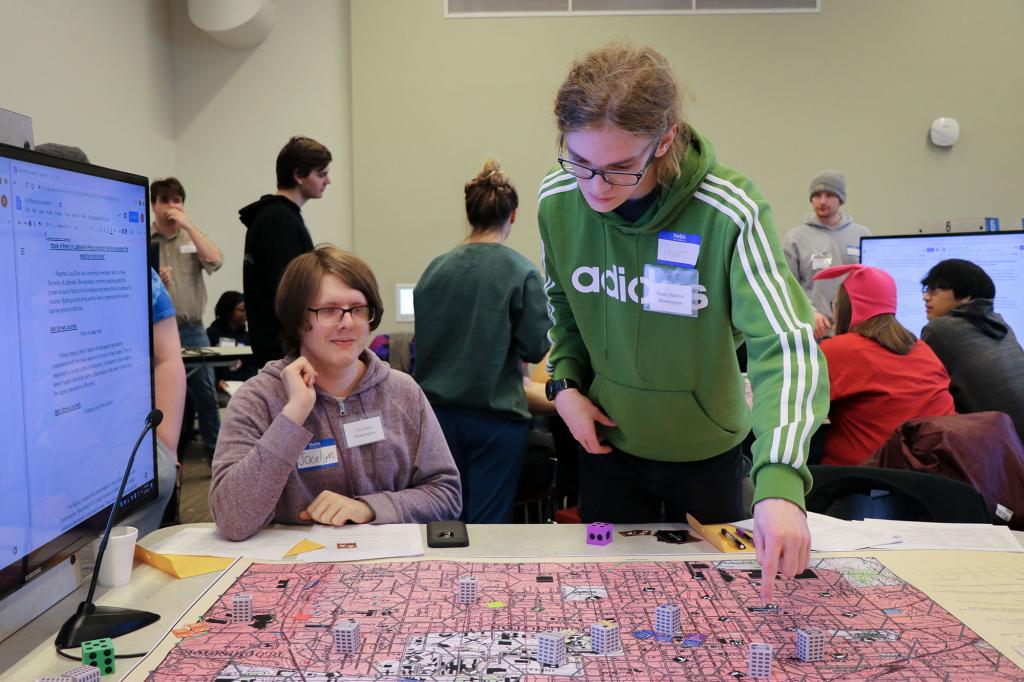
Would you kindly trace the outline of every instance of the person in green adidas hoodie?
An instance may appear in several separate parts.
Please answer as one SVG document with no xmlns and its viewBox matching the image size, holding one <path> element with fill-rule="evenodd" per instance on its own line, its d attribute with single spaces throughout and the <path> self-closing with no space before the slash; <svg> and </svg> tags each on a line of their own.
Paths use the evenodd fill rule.
<svg viewBox="0 0 1024 682">
<path fill-rule="evenodd" d="M 680 118 L 680 93 L 666 59 L 650 48 L 618 43 L 598 49 L 577 60 L 556 96 L 555 113 L 560 134 L 559 167 L 544 178 L 539 193 L 539 218 L 553 345 L 547 394 L 581 446 L 581 515 L 584 521 L 636 522 L 657 521 L 663 505 L 673 522 L 689 513 L 705 524 L 742 518 L 741 487 L 745 469 L 739 446 L 753 424 L 754 543 L 763 571 L 761 598 L 771 600 L 776 570 L 789 578 L 805 569 L 809 558 L 810 538 L 803 506 L 811 481 L 806 462 L 809 440 L 828 410 L 828 373 L 814 340 L 812 305 L 786 265 L 766 200 L 747 178 L 717 162 L 710 142 Z M 745 340 L 754 399 L 753 415 L 747 407 L 735 350 Z"/>
</svg>

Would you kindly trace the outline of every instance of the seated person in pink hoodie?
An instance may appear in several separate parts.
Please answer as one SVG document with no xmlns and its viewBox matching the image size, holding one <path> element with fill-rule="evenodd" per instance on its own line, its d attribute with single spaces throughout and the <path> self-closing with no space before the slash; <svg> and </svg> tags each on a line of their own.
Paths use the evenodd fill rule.
<svg viewBox="0 0 1024 682">
<path fill-rule="evenodd" d="M 422 391 L 410 376 L 394 370 L 367 350 L 369 332 L 378 326 L 383 312 L 377 281 L 365 261 L 331 245 L 323 245 L 292 260 L 282 276 L 275 304 L 288 354 L 284 359 L 272 362 L 240 388 L 229 404 L 215 452 L 209 507 L 219 530 L 228 539 L 243 540 L 271 523 L 417 523 L 458 518 L 461 510 L 460 476 L 433 412 Z"/>
<path fill-rule="evenodd" d="M 949 389 L 950 379 L 943 365 L 928 345 L 919 340 L 895 319 L 897 293 L 894 278 L 879 268 L 852 264 L 830 267 L 815 275 L 813 279 L 828 279 L 846 275 L 834 301 L 835 337 L 822 341 L 821 349 L 827 360 L 830 385 L 830 429 L 826 437 L 823 464 L 857 465 L 871 456 L 889 437 L 902 422 L 913 418 L 956 414 Z"/>
</svg>

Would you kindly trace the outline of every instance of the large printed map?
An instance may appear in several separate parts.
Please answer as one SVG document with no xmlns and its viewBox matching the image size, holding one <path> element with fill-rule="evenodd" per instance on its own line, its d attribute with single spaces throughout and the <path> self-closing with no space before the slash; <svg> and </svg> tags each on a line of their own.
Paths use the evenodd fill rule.
<svg viewBox="0 0 1024 682">
<path fill-rule="evenodd" d="M 749 560 L 622 563 L 506 563 L 425 561 L 363 564 L 238 564 L 210 588 L 128 680 L 215 680 L 223 682 L 309 682 L 386 680 L 456 682 L 475 680 L 569 682 L 586 679 L 626 682 L 747 678 L 749 644 L 760 641 L 773 645 L 773 679 L 1024 680 L 1024 672 L 940 606 L 871 557 L 813 559 L 807 571 L 796 579 L 777 581 L 777 605 L 762 605 L 758 596 L 760 570 Z M 535 658 L 539 632 L 565 632 L 568 658 L 560 667 L 542 666 Z M 623 650 L 600 656 L 591 650 L 590 625 L 607 620 L 619 624 Z M 362 640 L 357 654 L 333 654 L 331 626 L 346 618 L 359 621 Z M 825 660 L 805 663 L 796 656 L 795 630 L 816 627 L 825 634 Z M 673 602 L 681 608 L 681 629 L 672 638 L 654 634 L 655 606 Z M 232 599 L 236 593 L 252 593 L 252 621 L 231 623 Z M 459 577 L 476 576 L 479 596 L 474 604 L 458 603 Z"/>
</svg>

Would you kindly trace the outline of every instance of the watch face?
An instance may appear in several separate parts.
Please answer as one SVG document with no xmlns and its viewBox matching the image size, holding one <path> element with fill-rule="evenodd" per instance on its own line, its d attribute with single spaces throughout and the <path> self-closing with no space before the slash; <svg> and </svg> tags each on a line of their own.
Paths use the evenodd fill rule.
<svg viewBox="0 0 1024 682">
<path fill-rule="evenodd" d="M 551 379 L 546 382 L 545 388 L 545 392 L 546 396 L 549 401 L 553 401 L 558 390 L 557 384 L 556 380 Z"/>
</svg>

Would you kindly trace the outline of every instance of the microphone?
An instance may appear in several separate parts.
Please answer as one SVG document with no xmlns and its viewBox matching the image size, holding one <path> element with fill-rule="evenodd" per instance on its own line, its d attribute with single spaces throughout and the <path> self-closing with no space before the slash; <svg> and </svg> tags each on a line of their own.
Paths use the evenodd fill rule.
<svg viewBox="0 0 1024 682">
<path fill-rule="evenodd" d="M 159 614 L 139 610 L 94 605 L 93 600 L 101 564 L 115 518 L 139 447 L 148 432 L 155 429 L 162 421 L 163 413 L 155 408 L 145 417 L 145 426 L 133 448 L 118 491 L 112 506 L 98 549 L 89 589 L 85 600 L 79 604 L 75 614 L 65 622 L 58 633 L 55 643 L 57 650 L 79 646 L 82 642 L 107 637 L 113 638 L 134 631 L 159 620 Z"/>
</svg>

